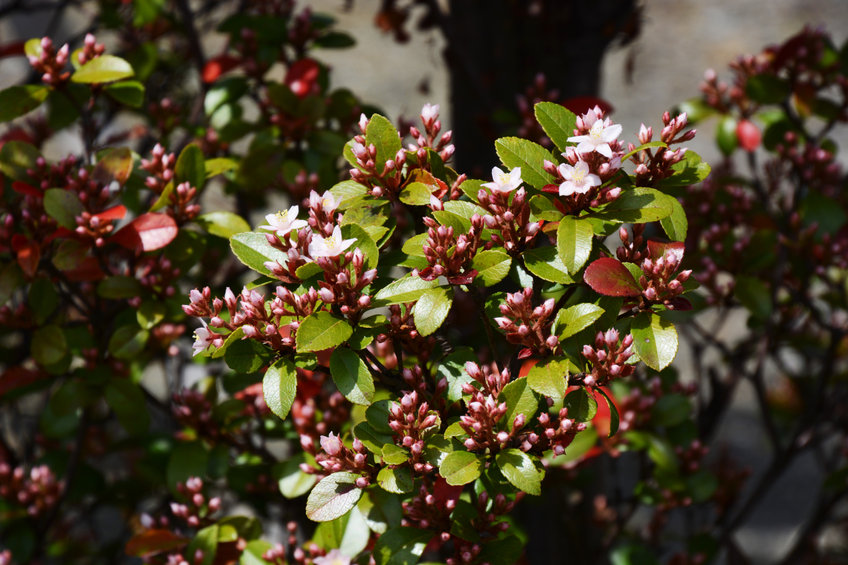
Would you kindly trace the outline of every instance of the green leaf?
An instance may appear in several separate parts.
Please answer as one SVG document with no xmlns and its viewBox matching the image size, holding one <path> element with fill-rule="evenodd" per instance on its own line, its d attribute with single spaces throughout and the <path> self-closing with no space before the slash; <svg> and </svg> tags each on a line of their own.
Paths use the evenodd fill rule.
<svg viewBox="0 0 848 565">
<path fill-rule="evenodd" d="M 391 443 L 383 446 L 382 451 L 382 458 L 384 463 L 388 465 L 401 465 L 407 462 L 410 456 L 409 450 L 403 447 Z"/>
<path fill-rule="evenodd" d="M 657 314 L 645 312 L 634 318 L 631 329 L 634 340 L 633 345 L 641 360 L 654 370 L 660 371 L 669 365 L 674 358 L 678 348 L 678 339 L 677 332 L 673 324 L 661 318 Z"/>
<path fill-rule="evenodd" d="M 306 473 L 300 469 L 300 464 L 307 461 L 303 453 L 298 453 L 285 461 L 275 465 L 275 475 L 278 479 L 278 483 L 279 489 L 282 495 L 289 499 L 299 497 L 307 493 L 317 481 L 316 475 Z"/>
<path fill-rule="evenodd" d="M 665 142 L 661 141 L 653 141 L 646 143 L 639 146 L 630 151 L 623 156 L 620 161 L 623 163 L 627 161 L 630 157 L 641 151 L 651 148 L 660 147 L 667 148 L 668 146 Z"/>
<path fill-rule="evenodd" d="M 556 334 L 561 341 L 578 333 L 591 325 L 605 313 L 604 309 L 595 304 L 587 303 L 580 303 L 560 310 L 557 315 L 553 325 L 552 332 Z"/>
<path fill-rule="evenodd" d="M 77 224 L 75 218 L 84 211 L 84 207 L 76 193 L 60 188 L 51 188 L 45 191 L 43 204 L 46 212 L 51 217 L 61 226 L 72 230 L 76 228 Z"/>
<path fill-rule="evenodd" d="M 551 358 L 538 363 L 531 368 L 526 377 L 528 386 L 534 391 L 545 396 L 551 397 L 556 401 L 564 397 L 567 387 L 567 382 L 569 373 L 572 366 L 571 362 L 566 359 L 561 359 Z"/>
<path fill-rule="evenodd" d="M 723 155 L 728 156 L 738 147 L 738 137 L 736 133 L 737 125 L 737 120 L 728 114 L 722 117 L 717 126 L 716 135 L 716 142 Z"/>
<path fill-rule="evenodd" d="M 238 234 L 250 231 L 250 225 L 240 216 L 234 213 L 225 211 L 218 211 L 201 215 L 196 218 L 196 222 L 206 231 L 211 234 L 223 238 L 228 239 Z"/>
<path fill-rule="evenodd" d="M 603 396 L 608 405 L 610 416 L 610 424 L 608 437 L 612 437 L 618 431 L 620 423 L 620 417 L 617 406 L 611 397 L 605 392 L 603 388 L 599 387 L 596 390 Z"/>
<path fill-rule="evenodd" d="M 378 114 L 371 115 L 366 131 L 366 148 L 372 144 L 376 147 L 377 152 L 376 163 L 378 171 L 382 172 L 385 168 L 386 161 L 395 159 L 397 152 L 403 147 L 397 130 L 393 124 L 385 117 Z"/>
<path fill-rule="evenodd" d="M 405 241 L 402 247 L 403 253 L 415 257 L 425 257 L 423 247 L 429 237 L 428 233 L 422 233 L 420 234 L 416 234 Z"/>
<path fill-rule="evenodd" d="M 365 269 L 372 269 L 377 267 L 379 259 L 379 249 L 369 233 L 357 224 L 348 224 L 341 226 L 342 239 L 356 239 L 352 249 L 357 248 L 363 253 L 365 260 Z"/>
<path fill-rule="evenodd" d="M 543 147 L 531 141 L 515 137 L 499 138 L 495 143 L 497 153 L 504 165 L 511 169 L 521 166 L 522 180 L 540 191 L 545 186 L 554 182 L 554 177 L 545 171 L 543 164 L 545 160 L 556 162 L 550 152 Z"/>
<path fill-rule="evenodd" d="M 122 81 L 107 85 L 104 90 L 108 95 L 117 101 L 125 105 L 135 108 L 141 107 L 144 101 L 145 91 L 145 87 L 141 82 L 132 80 L 133 81 Z"/>
<path fill-rule="evenodd" d="M 205 161 L 202 150 L 196 144 L 188 144 L 182 151 L 177 159 L 175 167 L 175 178 L 174 182 L 175 186 L 185 182 L 197 189 L 201 189 L 205 183 L 206 177 Z"/>
<path fill-rule="evenodd" d="M 173 447 L 166 469 L 166 476 L 167 486 L 172 492 L 176 492 L 176 484 L 185 482 L 189 477 L 198 477 L 203 478 L 207 476 L 207 470 L 209 459 L 209 453 L 200 440 L 192 442 L 179 442 Z"/>
<path fill-rule="evenodd" d="M 370 538 L 370 532 L 368 523 L 359 508 L 355 506 L 350 512 L 332 521 L 320 523 L 312 540 L 325 549 L 339 549 L 341 553 L 347 556 L 354 556 L 360 553 L 367 545 Z M 264 560 L 261 565 L 267 565 Z"/>
<path fill-rule="evenodd" d="M 506 402 L 507 406 L 507 411 L 503 420 L 506 424 L 508 429 L 512 430 L 514 426 L 514 421 L 518 414 L 524 414 L 526 422 L 529 422 L 536 413 L 538 409 L 538 399 L 533 391 L 529 386 L 526 379 L 516 379 L 505 386 L 499 397 L 499 402 Z"/>
<path fill-rule="evenodd" d="M 492 249 L 478 252 L 472 260 L 471 268 L 478 270 L 478 274 L 475 280 L 475 284 L 479 281 L 482 285 L 487 287 L 499 283 L 508 275 L 512 260 L 506 252 L 499 249 Z"/>
<path fill-rule="evenodd" d="M 26 114 L 40 106 L 48 97 L 50 90 L 47 86 L 41 85 L 15 85 L 0 91 L 0 122 L 6 122 Z"/>
<path fill-rule="evenodd" d="M 762 74 L 758 74 L 748 78 L 745 84 L 745 92 L 751 99 L 761 104 L 779 104 L 789 97 L 792 92 L 792 88 L 788 81 L 774 75 Z"/>
<path fill-rule="evenodd" d="M 574 136 L 574 132 L 577 116 L 572 112 L 563 106 L 553 102 L 544 101 L 537 103 L 534 107 L 534 113 L 537 120 L 547 135 L 560 151 L 564 152 L 569 144 L 568 138 Z"/>
<path fill-rule="evenodd" d="M 356 425 L 353 431 L 356 438 L 359 439 L 368 450 L 376 455 L 382 455 L 382 450 L 384 446 L 393 442 L 393 438 L 392 433 L 386 433 L 378 430 L 370 423 L 366 421 Z"/>
<path fill-rule="evenodd" d="M 115 81 L 133 76 L 134 72 L 130 63 L 119 57 L 112 55 L 104 54 L 90 61 L 83 65 L 72 74 L 71 79 L 72 82 L 89 84 L 96 83 L 105 83 Z"/>
<path fill-rule="evenodd" d="M 54 311 L 59 303 L 59 297 L 55 287 L 49 278 L 43 277 L 34 280 L 31 285 L 27 297 L 27 304 L 31 310 L 37 324 L 43 324 Z"/>
<path fill-rule="evenodd" d="M 465 451 L 453 451 L 446 456 L 439 467 L 439 472 L 449 485 L 457 486 L 469 483 L 477 479 L 480 475 L 483 469 L 483 459 L 476 454 Z"/>
<path fill-rule="evenodd" d="M 651 409 L 651 422 L 659 426 L 672 427 L 690 419 L 692 412 L 691 403 L 687 397 L 679 394 L 669 394 L 661 397 Z"/>
<path fill-rule="evenodd" d="M 354 507 L 362 494 L 362 490 L 354 486 L 358 475 L 348 472 L 337 472 L 325 477 L 318 482 L 309 494 L 306 505 L 306 514 L 309 519 L 318 522 L 324 522 L 333 520 L 345 514 Z"/>
<path fill-rule="evenodd" d="M 64 333 L 59 326 L 53 325 L 49 325 L 37 329 L 33 334 L 31 346 L 31 353 L 34 360 L 42 366 L 52 365 L 61 361 L 67 352 L 67 343 Z"/>
<path fill-rule="evenodd" d="M 142 292 L 143 288 L 136 278 L 128 276 L 118 275 L 105 278 L 98 283 L 96 290 L 96 294 L 101 297 L 109 299 L 126 299 L 139 296 Z"/>
<path fill-rule="evenodd" d="M 375 545 L 372 556 L 377 565 L 413 565 L 418 562 L 428 543 L 436 532 L 415 527 L 393 527 L 380 536 Z"/>
<path fill-rule="evenodd" d="M 227 347 L 224 357 L 225 361 L 230 368 L 234 371 L 241 374 L 248 374 L 258 372 L 265 364 L 268 351 L 261 343 L 253 340 L 241 339 L 230 342 L 229 337 L 225 343 Z"/>
<path fill-rule="evenodd" d="M 536 194 L 530 198 L 529 203 L 532 215 L 538 220 L 553 221 L 560 221 L 564 215 L 559 209 L 557 209 L 550 197 L 545 194 Z"/>
<path fill-rule="evenodd" d="M 140 387 L 128 379 L 110 379 L 104 391 L 104 396 L 107 402 L 117 417 L 121 425 L 130 435 L 137 436 L 147 433 L 150 423 L 150 417 L 146 407 L 145 397 Z"/>
<path fill-rule="evenodd" d="M 297 331 L 296 342 L 298 352 L 314 352 L 336 347 L 346 341 L 352 334 L 352 328 L 345 320 L 338 318 L 327 312 L 314 312 L 303 319 Z"/>
<path fill-rule="evenodd" d="M 29 183 L 33 181 L 27 171 L 37 169 L 37 160 L 41 155 L 38 149 L 31 144 L 20 141 L 13 140 L 5 142 L 0 150 L 0 171 L 13 180 L 21 181 Z"/>
<path fill-rule="evenodd" d="M 594 233 L 592 226 L 588 221 L 575 218 L 571 216 L 565 216 L 560 221 L 557 231 L 557 251 L 560 259 L 570 275 L 576 274 L 582 267 L 591 255 Z"/>
<path fill-rule="evenodd" d="M 473 350 L 468 347 L 460 347 L 443 359 L 438 364 L 436 370 L 439 378 L 445 378 L 448 383 L 447 395 L 449 400 L 456 402 L 462 398 L 462 385 L 472 381 L 471 378 L 465 370 L 465 362 L 476 362 L 477 358 Z"/>
<path fill-rule="evenodd" d="M 525 251 L 522 255 L 526 267 L 530 272 L 546 281 L 563 284 L 570 284 L 574 283 L 574 279 L 569 275 L 567 268 L 560 258 L 556 247 L 550 246 L 539 247 Z"/>
<path fill-rule="evenodd" d="M 263 275 L 271 276 L 271 272 L 264 266 L 264 263 L 270 261 L 276 261 L 283 265 L 287 263 L 288 258 L 287 254 L 271 246 L 267 241 L 265 234 L 256 232 L 246 232 L 237 234 L 231 237 L 230 242 L 231 250 L 242 263 L 251 269 Z"/>
<path fill-rule="evenodd" d="M 668 197 L 668 200 L 672 208 L 672 213 L 668 216 L 662 219 L 660 223 L 667 236 L 672 240 L 681 242 L 685 241 L 688 229 L 688 222 L 684 208 L 676 198 Z"/>
<path fill-rule="evenodd" d="M 297 382 L 297 375 L 296 368 L 290 360 L 283 358 L 278 360 L 269 367 L 265 373 L 262 384 L 264 400 L 273 413 L 282 419 L 286 418 L 291 408 L 296 394 Z"/>
<path fill-rule="evenodd" d="M 670 215 L 673 211 L 673 206 L 670 201 L 674 199 L 662 193 L 655 189 L 647 187 L 638 187 L 633 189 L 623 191 L 619 197 L 602 210 L 593 215 L 594 218 L 625 223 L 646 223 L 660 220 Z"/>
<path fill-rule="evenodd" d="M 534 458 L 516 448 L 510 448 L 499 452 L 495 457 L 495 461 L 505 478 L 514 486 L 522 491 L 535 495 L 541 495 L 541 482 L 544 477 L 544 471 L 534 462 Z"/>
<path fill-rule="evenodd" d="M 377 481 L 381 488 L 388 492 L 400 494 L 412 492 L 414 483 L 412 477 L 409 467 L 385 467 L 378 472 Z"/>
<path fill-rule="evenodd" d="M 416 328 L 422 336 L 427 336 L 433 334 L 442 324 L 448 315 L 452 305 L 453 293 L 453 289 L 435 288 L 426 291 L 418 300 L 413 308 L 413 317 Z"/>
<path fill-rule="evenodd" d="M 410 205 L 429 205 L 431 194 L 432 194 L 430 188 L 422 182 L 413 182 L 405 186 L 401 191 L 398 197 L 404 203 Z"/>
<path fill-rule="evenodd" d="M 767 320 L 771 315 L 773 306 L 771 299 L 771 293 L 767 284 L 763 281 L 755 277 L 744 275 L 738 275 L 735 280 L 734 295 L 751 314 L 755 318 L 761 320 Z"/>
<path fill-rule="evenodd" d="M 375 390 L 373 378 L 367 366 L 354 351 L 344 348 L 339 348 L 334 350 L 330 358 L 330 371 L 334 382 L 341 393 L 352 403 L 362 405 L 370 405 L 373 400 Z"/>
<path fill-rule="evenodd" d="M 371 306 L 386 306 L 394 304 L 402 304 L 418 300 L 427 290 L 435 288 L 440 285 L 437 280 L 429 281 L 425 281 L 419 277 L 408 274 L 403 277 L 391 283 L 379 291 L 375 296 L 375 302 Z"/>
<path fill-rule="evenodd" d="M 207 179 L 237 169 L 238 163 L 232 159 L 219 157 L 205 160 L 205 174 Z"/>
<path fill-rule="evenodd" d="M 218 524 L 214 524 L 199 530 L 188 546 L 187 551 L 189 554 L 194 555 L 199 552 L 203 557 L 198 565 L 213 565 L 217 551 L 220 532 Z"/>
<path fill-rule="evenodd" d="M 585 388 L 581 387 L 567 394 L 564 401 L 564 407 L 568 408 L 568 417 L 576 420 L 579 422 L 587 422 L 591 420 L 597 412 L 597 402 Z"/>
<path fill-rule="evenodd" d="M 111 337 L 109 341 L 108 348 L 109 352 L 117 359 L 131 359 L 139 355 L 143 350 L 147 342 L 149 336 L 149 332 L 140 328 L 138 325 L 127 325 L 119 327 Z"/>
</svg>

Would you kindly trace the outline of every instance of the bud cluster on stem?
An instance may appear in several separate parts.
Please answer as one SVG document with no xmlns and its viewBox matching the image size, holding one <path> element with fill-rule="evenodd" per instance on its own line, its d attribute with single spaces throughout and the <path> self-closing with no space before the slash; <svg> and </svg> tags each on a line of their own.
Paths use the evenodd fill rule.
<svg viewBox="0 0 848 565">
<path fill-rule="evenodd" d="M 606 386 L 611 380 L 631 376 L 636 368 L 626 362 L 632 355 L 633 336 L 629 334 L 619 341 L 619 332 L 613 328 L 605 332 L 598 332 L 594 347 L 588 344 L 583 347 L 582 354 L 591 364 L 591 371 L 583 377 L 583 384 L 587 386 Z"/>
<path fill-rule="evenodd" d="M 424 253 L 429 265 L 420 271 L 416 270 L 414 274 L 427 281 L 432 281 L 441 276 L 445 276 L 450 284 L 470 284 L 478 272 L 471 267 L 471 262 L 481 244 L 481 238 L 484 224 L 482 216 L 475 214 L 471 218 L 471 225 L 468 233 L 456 236 L 452 226 L 439 225 L 437 221 L 429 216 L 424 218 L 424 222 L 428 229 L 428 237 L 423 246 Z M 493 244 L 488 241 L 483 247 L 487 249 Z"/>
<path fill-rule="evenodd" d="M 520 359 L 535 353 L 543 355 L 556 350 L 559 345 L 558 337 L 551 334 L 552 319 L 555 303 L 554 299 L 549 299 L 537 306 L 532 305 L 533 288 L 525 288 L 524 290 L 506 295 L 505 302 L 499 305 L 499 309 L 503 316 L 494 318 L 499 328 L 505 332 L 507 340 L 511 343 L 526 346 L 519 354 Z"/>
</svg>

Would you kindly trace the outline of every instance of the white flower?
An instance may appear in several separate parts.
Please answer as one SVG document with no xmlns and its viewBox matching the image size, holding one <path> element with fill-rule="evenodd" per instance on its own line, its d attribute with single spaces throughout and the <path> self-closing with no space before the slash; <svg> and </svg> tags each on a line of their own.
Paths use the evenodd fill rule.
<svg viewBox="0 0 848 565">
<path fill-rule="evenodd" d="M 588 135 L 573 136 L 568 138 L 568 142 L 577 142 L 576 152 L 581 153 L 587 153 L 595 151 L 608 158 L 612 158 L 612 152 L 609 143 L 615 140 L 622 133 L 622 126 L 619 124 L 611 124 L 608 118 L 603 120 L 599 119 L 594 112 L 589 111 L 583 118 L 584 123 L 590 126 Z"/>
<path fill-rule="evenodd" d="M 592 187 L 601 185 L 601 179 L 597 175 L 589 173 L 589 167 L 582 159 L 573 166 L 566 164 L 559 165 L 558 170 L 564 179 L 564 182 L 559 185 L 559 196 L 568 196 L 575 193 L 586 194 Z"/>
<path fill-rule="evenodd" d="M 341 231 L 339 226 L 335 226 L 333 233 L 331 236 L 325 238 L 318 234 L 314 234 L 310 243 L 308 251 L 310 256 L 314 259 L 321 257 L 336 257 L 352 245 L 356 240 L 355 238 L 347 240 L 342 239 Z"/>
<path fill-rule="evenodd" d="M 440 106 L 437 104 L 431 104 L 427 103 L 422 107 L 421 115 L 422 121 L 426 123 L 435 119 L 438 118 Z"/>
<path fill-rule="evenodd" d="M 279 211 L 273 214 L 265 215 L 266 225 L 259 226 L 259 229 L 264 229 L 275 232 L 279 236 L 286 236 L 293 230 L 299 229 L 308 225 L 306 221 L 297 219 L 299 211 L 299 207 L 295 205 L 290 208 L 286 211 Z"/>
<path fill-rule="evenodd" d="M 195 341 L 192 347 L 194 351 L 193 355 L 195 356 L 204 351 L 211 345 L 218 336 L 216 334 L 209 330 L 207 325 L 202 319 L 203 327 L 197 329 L 194 334 L 195 338 Z"/>
<path fill-rule="evenodd" d="M 505 172 L 497 167 L 493 167 L 492 172 L 493 182 L 485 183 L 480 186 L 491 189 L 494 192 L 506 193 L 516 189 L 522 183 L 521 172 L 521 167 L 516 167 L 510 172 Z"/>
<path fill-rule="evenodd" d="M 350 557 L 346 556 L 338 549 L 333 549 L 324 556 L 318 557 L 313 559 L 313 563 L 316 565 L 350 565 L 351 561 Z"/>
<path fill-rule="evenodd" d="M 323 211 L 327 214 L 332 214 L 337 208 L 339 203 L 330 191 L 326 191 L 323 195 L 318 195 L 318 193 L 313 190 L 310 194 L 309 200 L 310 206 L 314 208 L 320 205 Z"/>
</svg>

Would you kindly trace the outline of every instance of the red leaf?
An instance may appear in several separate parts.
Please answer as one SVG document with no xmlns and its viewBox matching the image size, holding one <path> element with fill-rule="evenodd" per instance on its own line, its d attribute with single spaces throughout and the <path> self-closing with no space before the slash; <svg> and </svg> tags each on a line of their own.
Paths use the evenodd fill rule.
<svg viewBox="0 0 848 565">
<path fill-rule="evenodd" d="M 93 217 L 95 217 L 102 221 L 120 220 L 124 218 L 126 214 L 127 210 L 124 205 L 117 205 L 104 211 L 94 215 Z"/>
<path fill-rule="evenodd" d="M 28 369 L 20 366 L 16 366 L 8 369 L 0 375 L 0 398 L 9 392 L 19 388 L 24 387 L 44 378 L 50 376 L 41 369 Z"/>
<path fill-rule="evenodd" d="M 9 56 L 13 56 L 24 55 L 24 49 L 25 41 L 17 41 L 0 46 L 0 58 Z"/>
<path fill-rule="evenodd" d="M 298 97 L 303 98 L 311 93 L 320 74 L 320 67 L 317 62 L 312 59 L 306 58 L 297 61 L 289 68 L 285 76 L 284 83 L 291 88 L 292 92 Z"/>
<path fill-rule="evenodd" d="M 160 249 L 166 246 L 177 236 L 179 229 L 172 217 L 165 214 L 147 213 L 138 217 L 115 233 L 110 240 L 128 249 L 139 251 L 150 251 Z"/>
<path fill-rule="evenodd" d="M 686 311 L 691 310 L 693 306 L 690 301 L 686 297 L 679 296 L 669 300 L 667 306 L 670 310 L 681 311 Z"/>
<path fill-rule="evenodd" d="M 638 296 L 642 293 L 639 285 L 624 265 L 616 259 L 609 257 L 596 260 L 587 267 L 584 274 L 584 281 L 594 290 L 600 294 L 608 296 Z"/>
<path fill-rule="evenodd" d="M 148 557 L 163 552 L 179 548 L 188 543 L 188 539 L 178 535 L 169 530 L 159 529 L 152 529 L 139 534 L 130 539 L 125 547 L 125 554 L 138 557 Z"/>
<path fill-rule="evenodd" d="M 15 128 L 0 136 L 0 148 L 1 150 L 5 142 L 14 140 L 26 142 L 31 144 L 35 142 L 31 135 L 21 128 Z"/>
<path fill-rule="evenodd" d="M 223 74 L 234 68 L 240 64 L 241 59 L 232 55 L 222 54 L 207 61 L 202 72 L 202 79 L 204 83 L 211 83 L 218 79 Z"/>
<path fill-rule="evenodd" d="M 464 486 L 462 485 L 454 486 L 448 485 L 444 478 L 440 477 L 437 477 L 433 488 L 433 495 L 435 499 L 435 504 L 439 507 L 445 507 L 445 503 L 450 500 L 456 501 L 462 493 Z"/>
<path fill-rule="evenodd" d="M 600 98 L 589 96 L 581 96 L 567 99 L 561 103 L 562 105 L 575 114 L 579 116 L 585 114 L 596 106 L 600 107 L 605 114 L 608 114 L 614 110 L 613 106 L 608 102 Z"/>
<path fill-rule="evenodd" d="M 103 279 L 106 276 L 100 267 L 98 260 L 94 257 L 86 257 L 81 261 L 79 265 L 72 269 L 63 271 L 66 278 L 71 281 L 78 282 L 91 282 Z"/>
<path fill-rule="evenodd" d="M 647 246 L 652 260 L 656 260 L 670 253 L 675 256 L 679 263 L 682 262 L 685 250 L 685 245 L 681 242 L 672 242 L 666 243 L 648 239 Z"/>
<path fill-rule="evenodd" d="M 43 198 L 43 193 L 36 188 L 28 184 L 21 181 L 14 181 L 12 184 L 12 189 L 20 194 L 31 196 L 39 199 Z"/>
<path fill-rule="evenodd" d="M 19 265 L 24 273 L 28 278 L 32 278 L 37 271 L 40 258 L 40 247 L 36 242 L 28 240 L 20 234 L 15 234 L 12 239 L 12 247 L 16 254 L 16 258 Z"/>
<path fill-rule="evenodd" d="M 736 129 L 736 135 L 738 139 L 740 147 L 745 150 L 751 152 L 758 148 L 762 139 L 762 134 L 758 127 L 755 124 L 748 120 L 742 120 L 738 122 Z"/>
</svg>

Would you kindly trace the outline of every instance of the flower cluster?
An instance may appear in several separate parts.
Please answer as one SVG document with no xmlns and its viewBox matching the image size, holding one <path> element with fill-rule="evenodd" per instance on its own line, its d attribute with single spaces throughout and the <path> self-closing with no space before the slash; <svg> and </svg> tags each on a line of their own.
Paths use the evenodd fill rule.
<svg viewBox="0 0 848 565">
<path fill-rule="evenodd" d="M 635 367 L 626 363 L 632 355 L 633 336 L 629 334 L 625 336 L 623 340 L 619 340 L 619 332 L 613 328 L 605 332 L 600 332 L 596 335 L 594 348 L 590 345 L 584 345 L 582 355 L 591 363 L 592 369 L 583 379 L 583 383 L 587 386 L 605 386 L 612 380 L 627 377 L 633 374 Z"/>
<path fill-rule="evenodd" d="M 499 233 L 493 233 L 491 239 L 494 244 L 503 247 L 510 255 L 517 255 L 531 243 L 538 233 L 542 222 L 530 222 L 530 209 L 524 188 L 519 188 L 522 182 L 521 175 L 521 168 L 517 167 L 508 173 L 495 166 L 492 171 L 493 182 L 480 185 L 490 191 L 482 189 L 477 194 L 478 202 L 488 213 L 482 218 L 489 229 L 497 229 Z"/>
<path fill-rule="evenodd" d="M 444 275 L 451 284 L 468 284 L 472 282 L 478 271 L 471 266 L 473 258 L 482 242 L 484 220 L 480 215 L 474 214 L 470 219 L 470 228 L 467 234 L 456 235 L 453 226 L 439 225 L 437 221 L 430 217 L 424 218 L 424 222 L 428 229 L 428 237 L 423 246 L 424 255 L 429 265 L 416 273 L 422 280 L 431 281 Z M 491 243 L 486 243 L 482 247 L 489 247 Z"/>
<path fill-rule="evenodd" d="M 543 304 L 534 307 L 532 301 L 533 289 L 527 288 L 522 291 L 505 295 L 505 302 L 498 306 L 502 316 L 494 319 L 498 326 L 506 335 L 507 340 L 511 343 L 523 345 L 524 349 L 519 354 L 519 358 L 528 357 L 534 353 L 543 354 L 549 351 L 555 351 L 560 343 L 558 337 L 551 334 L 552 316 L 554 312 L 555 301 L 551 299 L 546 300 Z"/>
<path fill-rule="evenodd" d="M 51 469 L 45 465 L 35 466 L 27 472 L 25 468 L 20 466 L 13 467 L 5 462 L 0 462 L 0 495 L 11 503 L 25 509 L 27 515 L 37 517 L 46 513 L 58 503 L 65 490 L 65 484 L 63 480 L 58 479 Z"/>
<path fill-rule="evenodd" d="M 388 425 L 394 433 L 394 439 L 396 444 L 409 450 L 411 467 L 417 473 L 430 473 L 435 467 L 429 462 L 424 460 L 423 454 L 425 437 L 435 432 L 439 421 L 438 414 L 430 409 L 428 403 L 420 400 L 419 395 L 415 390 L 402 396 L 399 403 L 390 404 Z"/>
</svg>

